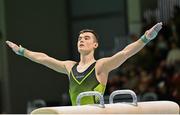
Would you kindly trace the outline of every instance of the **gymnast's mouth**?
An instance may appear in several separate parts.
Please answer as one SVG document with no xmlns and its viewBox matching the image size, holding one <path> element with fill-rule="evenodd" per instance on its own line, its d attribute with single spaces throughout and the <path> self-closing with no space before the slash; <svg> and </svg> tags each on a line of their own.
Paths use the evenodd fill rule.
<svg viewBox="0 0 180 115">
<path fill-rule="evenodd" d="M 78 45 L 81 47 L 85 45 L 83 44 Z"/>
</svg>

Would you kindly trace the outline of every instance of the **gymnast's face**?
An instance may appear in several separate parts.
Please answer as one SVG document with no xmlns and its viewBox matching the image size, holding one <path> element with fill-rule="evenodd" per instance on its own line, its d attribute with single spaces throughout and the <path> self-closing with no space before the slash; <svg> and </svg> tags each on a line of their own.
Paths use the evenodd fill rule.
<svg viewBox="0 0 180 115">
<path fill-rule="evenodd" d="M 90 51 L 94 51 L 98 46 L 98 42 L 97 44 L 96 39 L 94 35 L 90 32 L 85 32 L 81 34 L 80 33 L 78 40 L 78 44 L 77 45 L 79 53 L 84 53 L 82 54 L 86 53 L 85 54 L 92 52 Z"/>
</svg>

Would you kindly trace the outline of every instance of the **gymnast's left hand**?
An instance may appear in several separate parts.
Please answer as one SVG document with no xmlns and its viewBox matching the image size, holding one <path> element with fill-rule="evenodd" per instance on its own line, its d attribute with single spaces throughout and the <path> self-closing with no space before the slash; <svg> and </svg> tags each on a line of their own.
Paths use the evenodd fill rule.
<svg viewBox="0 0 180 115">
<path fill-rule="evenodd" d="M 151 28 L 145 32 L 145 35 L 146 37 L 149 41 L 155 38 L 160 30 L 162 29 L 162 22 L 161 22 L 159 23 L 158 23 Z"/>
</svg>

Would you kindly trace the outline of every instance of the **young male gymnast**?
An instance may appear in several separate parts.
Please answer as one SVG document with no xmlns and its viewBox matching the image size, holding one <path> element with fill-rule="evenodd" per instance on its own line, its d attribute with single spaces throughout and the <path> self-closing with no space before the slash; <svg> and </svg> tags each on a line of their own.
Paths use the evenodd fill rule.
<svg viewBox="0 0 180 115">
<path fill-rule="evenodd" d="M 127 46 L 122 50 L 110 57 L 106 57 L 96 60 L 94 56 L 94 52 L 97 47 L 98 49 L 98 37 L 94 30 L 86 29 L 80 31 L 77 44 L 79 55 L 80 53 L 80 58 L 79 62 L 71 61 L 72 60 L 61 61 L 53 58 L 43 53 L 31 51 L 21 46 L 22 45 L 19 46 L 12 42 L 8 41 L 6 41 L 7 45 L 17 54 L 21 56 L 23 56 L 33 61 L 46 66 L 60 73 L 67 74 L 69 78 L 69 91 L 72 104 L 72 105 L 76 105 L 76 99 L 78 95 L 82 92 L 89 91 L 97 91 L 103 94 L 105 90 L 108 78 L 108 76 L 109 72 L 117 68 L 118 67 L 129 58 L 135 54 L 139 51 L 150 41 L 155 38 L 162 27 L 162 23 L 158 23 L 151 28 L 152 29 L 147 30 L 143 36 L 138 40 L 133 43 L 132 43 Z M 88 96 L 90 97 L 85 97 L 81 99 L 81 104 L 92 104 L 97 103 L 98 99 Z"/>
</svg>

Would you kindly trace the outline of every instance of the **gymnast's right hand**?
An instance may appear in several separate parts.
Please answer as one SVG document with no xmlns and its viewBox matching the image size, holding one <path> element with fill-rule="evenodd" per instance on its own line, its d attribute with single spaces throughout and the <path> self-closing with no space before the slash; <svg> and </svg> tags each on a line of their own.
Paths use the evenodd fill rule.
<svg viewBox="0 0 180 115">
<path fill-rule="evenodd" d="M 6 44 L 18 55 L 19 55 L 23 56 L 24 55 L 24 51 L 26 49 L 21 46 L 22 45 L 19 46 L 12 42 L 8 41 L 6 41 Z"/>
</svg>

